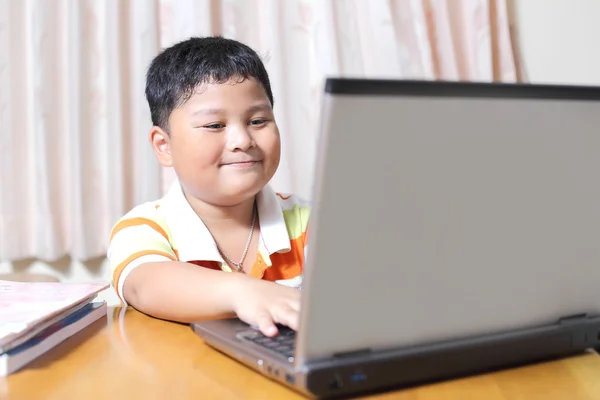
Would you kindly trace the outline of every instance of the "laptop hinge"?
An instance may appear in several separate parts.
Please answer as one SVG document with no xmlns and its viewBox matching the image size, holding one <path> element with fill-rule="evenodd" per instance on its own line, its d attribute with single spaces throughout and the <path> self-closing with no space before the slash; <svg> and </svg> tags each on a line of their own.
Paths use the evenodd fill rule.
<svg viewBox="0 0 600 400">
<path fill-rule="evenodd" d="M 581 322 L 589 317 L 587 313 L 583 313 L 581 314 L 577 314 L 560 318 L 559 320 L 559 324 L 570 324 L 577 323 Z"/>
<path fill-rule="evenodd" d="M 338 353 L 334 353 L 333 357 L 338 358 L 339 358 L 360 357 L 371 353 L 373 349 L 369 348 L 365 348 L 363 349 L 355 350 L 347 352 Z"/>
</svg>

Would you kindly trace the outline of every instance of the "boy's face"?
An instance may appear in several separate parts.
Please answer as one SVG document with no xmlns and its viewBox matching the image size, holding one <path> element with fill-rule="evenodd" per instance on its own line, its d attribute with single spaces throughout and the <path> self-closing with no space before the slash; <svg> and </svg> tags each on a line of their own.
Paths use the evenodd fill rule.
<svg viewBox="0 0 600 400">
<path fill-rule="evenodd" d="M 205 84 L 183 105 L 173 110 L 169 118 L 170 137 L 159 128 L 154 127 L 151 136 L 154 149 L 161 165 L 174 167 L 180 182 L 186 193 L 212 205 L 227 206 L 236 205 L 256 195 L 272 179 L 280 160 L 280 138 L 271 105 L 264 89 L 256 80 L 251 78 L 240 82 L 235 80 L 222 84 Z"/>
</svg>

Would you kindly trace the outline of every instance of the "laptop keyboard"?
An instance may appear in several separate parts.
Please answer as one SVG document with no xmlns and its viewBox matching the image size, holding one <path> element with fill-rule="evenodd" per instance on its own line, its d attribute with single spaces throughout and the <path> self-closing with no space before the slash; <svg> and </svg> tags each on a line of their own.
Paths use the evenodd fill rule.
<svg viewBox="0 0 600 400">
<path fill-rule="evenodd" d="M 282 355 L 288 359 L 294 357 L 296 332 L 288 327 L 282 326 L 278 326 L 279 334 L 274 337 L 268 337 L 257 331 L 243 336 L 244 339 L 252 342 L 266 349 Z"/>
</svg>

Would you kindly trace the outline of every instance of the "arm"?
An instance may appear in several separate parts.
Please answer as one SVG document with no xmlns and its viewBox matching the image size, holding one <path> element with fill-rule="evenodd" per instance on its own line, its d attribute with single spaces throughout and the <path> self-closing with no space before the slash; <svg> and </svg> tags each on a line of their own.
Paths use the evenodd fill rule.
<svg viewBox="0 0 600 400">
<path fill-rule="evenodd" d="M 231 273 L 207 269 L 190 264 L 176 261 L 143 263 L 132 270 L 124 283 L 123 292 L 126 301 L 140 311 L 158 318 L 187 323 L 207 319 L 223 318 L 237 316 L 245 322 L 259 327 L 265 335 L 272 336 L 277 334 L 275 323 L 280 323 L 297 330 L 300 296 L 297 290 L 237 273 Z"/>
<path fill-rule="evenodd" d="M 152 262 L 140 265 L 131 272 L 124 284 L 123 291 L 126 302 L 140 311 L 158 318 L 188 323 L 205 319 L 231 317 L 235 316 L 231 297 L 236 293 L 236 286 L 241 286 L 247 277 L 240 274 L 222 272 L 199 267 L 192 264 L 176 261 Z"/>
</svg>

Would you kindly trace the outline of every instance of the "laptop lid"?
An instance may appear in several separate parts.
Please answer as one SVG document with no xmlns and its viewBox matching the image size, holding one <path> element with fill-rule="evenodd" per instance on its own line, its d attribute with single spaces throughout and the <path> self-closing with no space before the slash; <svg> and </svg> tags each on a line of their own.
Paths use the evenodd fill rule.
<svg viewBox="0 0 600 400">
<path fill-rule="evenodd" d="M 314 206 L 311 221 L 300 329 L 298 333 L 296 361 L 301 363 L 330 357 L 337 353 L 403 347 L 556 323 L 559 318 L 580 313 L 600 312 L 600 88 L 500 84 L 328 79 L 323 101 L 321 136 L 317 158 Z"/>
</svg>

